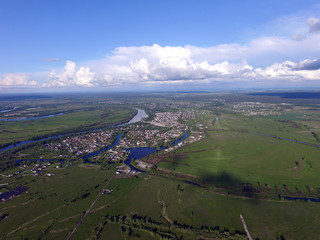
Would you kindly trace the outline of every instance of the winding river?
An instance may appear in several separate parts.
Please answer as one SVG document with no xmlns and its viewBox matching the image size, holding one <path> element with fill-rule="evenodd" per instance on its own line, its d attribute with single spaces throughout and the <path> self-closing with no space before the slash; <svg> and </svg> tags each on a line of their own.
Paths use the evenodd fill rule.
<svg viewBox="0 0 320 240">
<path fill-rule="evenodd" d="M 103 152 L 108 150 L 111 149 L 118 144 L 121 138 L 122 134 L 118 134 L 116 138 L 112 145 L 110 145 L 97 151 L 92 152 L 87 154 L 88 155 L 86 155 L 81 158 L 86 162 L 91 163 L 96 163 L 98 162 L 93 162 L 89 161 L 89 157 L 90 158 L 94 156 L 98 155 Z"/>
<path fill-rule="evenodd" d="M 145 171 L 135 167 L 131 164 L 132 161 L 140 159 L 145 157 L 153 153 L 161 151 L 167 148 L 165 147 L 161 147 L 159 151 L 156 147 L 136 147 L 134 148 L 126 148 L 125 150 L 129 151 L 130 152 L 127 158 L 124 162 L 127 166 L 128 166 L 133 170 L 141 172 L 145 172 Z M 96 164 L 98 162 L 95 162 L 89 161 L 89 158 L 97 155 L 112 148 L 118 144 L 122 135 L 120 133 L 116 138 L 116 139 L 113 143 L 113 144 L 106 147 L 97 151 L 92 152 L 82 157 L 82 158 L 85 162 L 92 163 Z M 171 145 L 172 146 L 173 146 L 179 143 L 188 137 L 188 134 L 186 130 L 184 134 L 181 138 L 175 140 Z"/>
<path fill-rule="evenodd" d="M 124 163 L 132 169 L 136 171 L 145 173 L 146 171 L 140 169 L 135 167 L 131 163 L 132 161 L 143 158 L 153 153 L 161 151 L 167 148 L 162 146 L 159 151 L 156 147 L 137 147 L 135 148 L 127 148 L 126 150 L 130 151 L 128 156 Z M 81 158 L 88 163 L 96 163 L 98 162 L 93 162 L 88 159 L 90 158 L 110 149 L 111 149 L 118 144 L 123 134 L 118 134 L 113 144 L 99 150 L 89 153 Z M 116 127 L 122 126 L 135 123 L 140 121 L 148 116 L 143 109 L 137 109 L 138 111 L 136 115 L 129 121 L 127 123 L 106 127 L 107 128 Z M 32 141 L 26 141 L 18 143 L 15 145 L 11 145 L 7 147 L 0 150 L 3 151 L 11 149 L 18 146 L 24 145 L 30 143 L 38 142 L 50 139 L 63 137 L 72 134 L 66 134 L 62 135 L 59 135 Z M 188 137 L 188 133 L 186 130 L 181 138 L 175 140 L 170 146 L 174 146 L 184 140 Z M 100 130 L 105 129 L 105 128 L 96 129 L 86 132 L 92 132 Z M 31 159 L 27 160 L 16 160 L 16 162 L 28 161 L 32 161 Z M 34 159 L 33 161 L 44 161 L 44 159 Z M 52 160 L 46 159 L 49 161 L 54 161 Z M 83 131 L 79 133 L 84 133 Z"/>
<path fill-rule="evenodd" d="M 67 112 L 62 112 L 60 113 L 52 114 L 44 116 L 33 117 L 21 118 L 16 118 L 10 119 L 0 118 L 0 121 L 11 122 L 22 121 L 35 120 L 40 119 L 53 117 L 62 115 L 66 113 L 69 113 Z"/>
<path fill-rule="evenodd" d="M 99 131 L 104 129 L 118 127 L 123 126 L 141 121 L 143 119 L 148 117 L 148 116 L 144 110 L 136 108 L 138 111 L 136 115 L 129 121 L 125 123 L 96 129 L 86 131 L 70 133 L 66 134 L 55 135 L 43 138 L 36 140 L 31 140 L 19 142 L 15 144 L 7 145 L 9 146 L 0 149 L 0 152 L 6 151 L 12 149 L 16 147 L 25 145 L 27 144 L 39 142 L 51 139 L 55 139 L 74 134 L 81 134 L 87 132 L 92 132 Z M 63 114 L 64 113 L 60 113 L 59 115 Z M 58 114 L 54 115 L 57 116 Z"/>
<path fill-rule="evenodd" d="M 16 108 L 9 108 L 11 109 L 6 109 L 0 110 L 0 113 L 4 113 L 9 112 L 15 109 Z"/>
</svg>

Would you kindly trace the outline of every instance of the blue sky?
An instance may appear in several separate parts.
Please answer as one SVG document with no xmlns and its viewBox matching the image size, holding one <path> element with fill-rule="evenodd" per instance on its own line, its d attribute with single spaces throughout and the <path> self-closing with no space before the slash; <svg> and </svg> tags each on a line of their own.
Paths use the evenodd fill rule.
<svg viewBox="0 0 320 240">
<path fill-rule="evenodd" d="M 269 88 L 276 87 L 320 87 L 320 45 L 320 5 L 318 1 L 305 0 L 231 1 L 178 0 L 174 1 L 128 1 L 74 1 L 12 0 L 8 1 L 0 0 L 0 88 L 2 92 L 31 91 L 45 91 L 67 89 L 104 90 L 144 88 L 190 88 L 223 88 L 223 86 L 240 86 Z"/>
</svg>

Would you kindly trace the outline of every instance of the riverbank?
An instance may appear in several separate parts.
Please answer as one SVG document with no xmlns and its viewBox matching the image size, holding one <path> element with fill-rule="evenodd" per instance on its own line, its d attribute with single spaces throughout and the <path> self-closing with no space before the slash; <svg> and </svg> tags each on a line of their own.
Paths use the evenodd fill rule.
<svg viewBox="0 0 320 240">
<path fill-rule="evenodd" d="M 40 136 L 35 137 L 24 141 L 17 142 L 5 144 L 0 145 L 0 152 L 11 150 L 15 148 L 39 142 L 52 139 L 57 139 L 66 136 L 74 134 L 82 134 L 86 132 L 92 132 L 102 130 L 108 128 L 112 128 L 122 126 L 133 123 L 137 122 L 148 116 L 143 109 L 136 109 L 135 113 L 129 118 L 123 120 L 116 124 L 112 124 L 107 126 L 97 128 L 93 128 L 97 126 L 82 127 L 79 130 L 78 128 L 67 130 L 63 132 L 57 132 L 54 134 L 48 134 Z"/>
</svg>

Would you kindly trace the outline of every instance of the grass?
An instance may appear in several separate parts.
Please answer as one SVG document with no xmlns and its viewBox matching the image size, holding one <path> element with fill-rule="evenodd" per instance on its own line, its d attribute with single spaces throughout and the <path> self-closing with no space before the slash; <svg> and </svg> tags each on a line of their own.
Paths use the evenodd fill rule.
<svg viewBox="0 0 320 240">
<path fill-rule="evenodd" d="M 306 185 L 312 186 L 316 190 L 319 186 L 318 177 L 320 165 L 318 159 L 319 153 L 319 149 L 312 147 L 247 133 L 229 132 L 207 132 L 207 138 L 202 141 L 183 148 L 179 150 L 169 158 L 167 162 L 160 163 L 158 167 L 167 168 L 179 172 L 191 174 L 203 177 L 213 177 L 220 173 L 226 172 L 239 183 L 251 183 L 257 185 L 257 183 L 281 186 L 284 184 L 293 188 L 297 187 L 305 190 Z M 199 151 L 204 149 L 209 149 L 205 151 Z"/>
<path fill-rule="evenodd" d="M 167 221 L 163 217 L 163 212 L 159 200 L 165 205 L 167 218 L 199 228 L 203 225 L 216 226 L 227 228 L 232 232 L 243 229 L 239 216 L 240 214 L 244 216 L 252 236 L 262 239 L 274 239 L 282 235 L 289 239 L 300 239 L 308 234 L 308 239 L 316 239 L 319 233 L 317 227 L 320 223 L 320 205 L 316 203 L 291 202 L 272 200 L 256 200 L 213 193 L 207 189 L 188 184 L 178 179 L 153 176 L 142 174 L 137 178 L 113 179 L 108 187 L 115 191 L 110 195 L 102 195 L 90 213 L 76 232 L 72 239 L 86 239 L 92 237 L 96 227 L 101 225 L 101 221 L 107 214 L 131 217 L 135 214 L 147 217 L 166 225 Z M 55 176 L 49 178 L 43 177 L 26 177 L 16 180 L 15 185 L 29 186 L 29 190 L 17 198 L 3 203 L 1 213 L 10 215 L 1 223 L 0 230 L 5 236 L 10 237 L 21 235 L 30 239 L 62 239 L 67 237 L 81 217 L 83 213 L 90 205 L 107 180 L 113 174 L 113 170 L 103 171 L 95 165 L 76 164 L 68 168 L 62 169 L 51 169 L 47 171 L 54 172 Z M 108 223 L 101 229 L 100 240 L 107 236 L 113 236 L 117 239 L 126 239 L 127 233 L 121 232 L 120 224 L 112 224 Z M 202 234 L 195 232 L 187 233 L 177 229 L 171 228 L 175 234 L 194 239 Z M 146 237 L 143 239 L 160 239 L 149 232 L 134 229 L 133 233 Z M 81 197 L 85 193 L 90 193 L 86 198 Z"/>
<path fill-rule="evenodd" d="M 314 121 L 307 122 L 304 120 L 298 121 L 294 121 L 282 118 L 277 116 L 275 117 L 249 117 L 243 116 L 236 114 L 223 114 L 220 118 L 220 128 L 225 129 L 237 130 L 241 130 L 262 133 L 271 135 L 279 137 L 289 138 L 295 140 L 316 144 L 320 144 L 312 135 L 312 131 L 318 132 L 320 127 L 319 122 L 316 125 Z"/>
<path fill-rule="evenodd" d="M 5 203 L 1 211 L 3 213 L 9 214 L 8 218 L 0 224 L 0 231 L 9 237 L 17 234 L 30 237 L 28 239 L 36 239 L 40 236 L 46 239 L 57 239 L 66 238 L 66 234 L 75 226 L 75 222 L 79 219 L 81 214 L 87 209 L 102 187 L 103 182 L 110 177 L 111 172 L 106 172 L 96 169 L 73 166 L 65 169 L 50 169 L 49 171 L 56 174 L 52 177 L 25 177 L 14 182 L 16 186 L 22 185 L 30 188 L 19 197 Z M 63 220 L 71 216 L 77 216 L 70 221 Z M 86 197 L 84 193 L 90 193 Z"/>
<path fill-rule="evenodd" d="M 203 132 L 207 136 L 202 140 L 179 149 L 169 155 L 166 162 L 160 163 L 158 167 L 185 174 L 196 176 L 192 181 L 200 182 L 201 186 L 187 184 L 183 179 L 162 171 L 141 174 L 137 177 L 113 179 L 108 186 L 114 192 L 109 195 L 102 195 L 76 232 L 72 239 L 122 239 L 160 239 L 159 235 L 142 227 L 153 226 L 149 223 L 142 223 L 132 219 L 136 215 L 149 218 L 158 223 L 157 227 L 160 232 L 173 232 L 178 238 L 191 239 L 207 238 L 212 239 L 223 238 L 212 232 L 206 233 L 200 228 L 205 225 L 228 230 L 226 239 L 236 238 L 229 234 L 239 230 L 244 231 L 239 215 L 243 215 L 253 238 L 272 239 L 283 236 L 287 239 L 318 239 L 320 220 L 320 203 L 279 200 L 275 194 L 319 197 L 319 183 L 318 179 L 320 166 L 319 157 L 320 149 L 313 147 L 249 133 L 249 131 L 263 133 L 318 144 L 311 132 L 319 133 L 318 113 L 312 114 L 303 108 L 296 109 L 281 116 L 269 117 L 248 117 L 221 111 L 219 115 L 219 121 L 214 121 L 216 114 L 212 112 L 187 120 L 189 127 Z M 55 163 L 45 171 L 56 174 L 51 177 L 16 176 L 12 178 L 1 177 L 0 183 L 9 182 L 8 188 L 19 186 L 26 186 L 30 188 L 19 197 L 1 204 L 0 215 L 8 214 L 8 218 L 1 221 L 0 232 L 5 238 L 14 239 L 20 236 L 27 239 L 65 239 L 115 171 L 114 166 L 109 170 L 104 169 L 99 165 L 76 163 L 56 170 Z M 23 139 L 82 126 L 111 124 L 124 119 L 133 113 L 129 108 L 116 110 L 105 118 L 100 117 L 108 110 L 95 108 L 96 109 L 70 113 L 58 117 L 18 123 L 6 123 L 0 126 L 0 142 Z M 243 183 L 253 184 L 257 188 L 261 186 L 266 193 L 249 197 L 235 194 L 231 191 L 234 186 Z M 107 216 L 127 216 L 128 222 L 109 222 Z M 193 230 L 181 229 L 169 221 L 192 226 Z M 18 168 L 5 170 L 3 174 L 7 175 L 22 169 Z M 50 156 L 54 153 L 42 152 Z M 206 126 L 198 126 L 199 122 Z M 224 185 L 225 189 L 217 188 Z M 130 228 L 133 234 L 130 238 Z"/>
<path fill-rule="evenodd" d="M 236 229 L 243 230 L 242 224 L 239 217 L 240 213 L 244 216 L 253 237 L 258 237 L 261 239 L 274 239 L 282 235 L 289 239 L 300 239 L 308 233 L 308 239 L 316 239 L 318 231 L 320 205 L 313 203 L 287 202 L 243 199 L 217 195 L 204 189 L 174 180 L 164 178 L 152 177 L 148 179 L 123 179 L 113 181 L 114 187 L 119 186 L 119 192 L 109 196 L 105 196 L 105 198 L 115 198 L 111 207 L 101 211 L 101 217 L 104 214 L 117 214 L 131 216 L 134 214 L 150 217 L 164 223 L 167 223 L 161 216 L 161 209 L 157 198 L 159 191 L 161 200 L 165 203 L 167 215 L 170 219 L 197 227 L 204 225 L 225 227 L 232 231 Z M 109 234 L 119 234 L 119 226 L 107 224 L 101 236 L 106 236 Z M 85 223 L 82 227 L 82 232 L 89 231 Z M 182 192 L 177 189 L 178 183 L 183 188 Z M 191 233 L 191 239 L 195 239 L 197 235 Z M 101 198 L 99 203 L 107 201 Z M 179 230 L 175 233 L 179 234 Z"/>
<path fill-rule="evenodd" d="M 67 113 L 56 117 L 34 120 L 29 121 L 11 122 L 0 122 L 0 144 L 23 141 L 34 137 L 57 133 L 72 129 L 80 129 L 84 130 L 89 128 L 95 125 L 95 129 L 96 128 L 115 124 L 129 118 L 134 113 L 134 109 L 120 109 L 111 112 L 110 109 L 98 110 L 86 111 Z M 102 118 L 101 115 L 109 113 L 106 118 Z"/>
</svg>

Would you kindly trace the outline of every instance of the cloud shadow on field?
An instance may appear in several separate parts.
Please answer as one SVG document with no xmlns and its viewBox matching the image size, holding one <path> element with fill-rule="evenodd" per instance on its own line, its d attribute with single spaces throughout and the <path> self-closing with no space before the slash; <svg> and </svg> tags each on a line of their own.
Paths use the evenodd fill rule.
<svg viewBox="0 0 320 240">
<path fill-rule="evenodd" d="M 202 170 L 199 175 L 200 177 L 200 182 L 203 184 L 207 184 L 211 185 L 212 184 L 219 187 L 235 188 L 237 184 L 242 182 L 240 178 L 238 178 L 231 174 L 225 171 L 219 172 L 215 174 L 206 170 Z"/>
<path fill-rule="evenodd" d="M 174 169 L 180 165 L 183 164 L 182 162 L 184 158 L 185 157 L 181 154 L 174 154 L 170 156 L 169 161 L 169 168 L 173 168 Z"/>
<path fill-rule="evenodd" d="M 220 171 L 215 173 L 204 169 L 200 169 L 197 175 L 199 178 L 195 181 L 197 184 L 215 187 L 227 190 L 228 194 L 240 195 L 257 200 L 259 191 L 251 184 L 244 179 L 229 172 L 225 171 Z M 185 153 L 175 153 L 170 155 L 168 163 L 170 165 L 167 167 L 175 171 L 177 167 L 184 165 L 189 165 L 184 163 Z"/>
<path fill-rule="evenodd" d="M 258 198 L 258 190 L 254 188 L 251 184 L 247 184 L 245 180 L 230 173 L 225 171 L 217 172 L 218 173 L 213 173 L 207 170 L 203 170 L 199 172 L 199 182 L 200 184 L 209 185 L 220 188 L 227 189 L 229 193 L 233 194 L 240 195 L 251 198 L 256 199 Z"/>
</svg>

